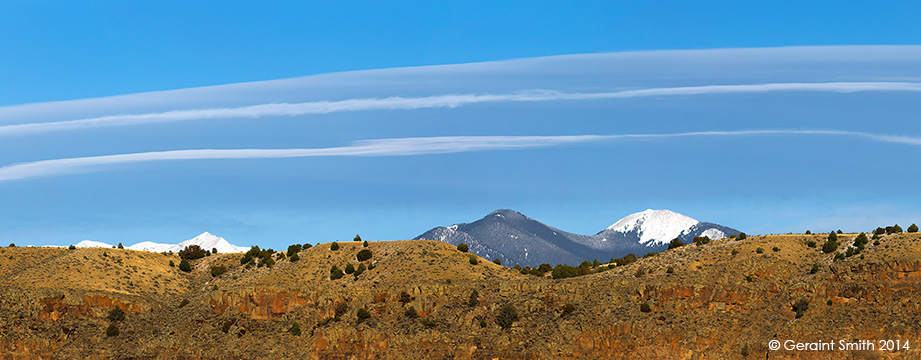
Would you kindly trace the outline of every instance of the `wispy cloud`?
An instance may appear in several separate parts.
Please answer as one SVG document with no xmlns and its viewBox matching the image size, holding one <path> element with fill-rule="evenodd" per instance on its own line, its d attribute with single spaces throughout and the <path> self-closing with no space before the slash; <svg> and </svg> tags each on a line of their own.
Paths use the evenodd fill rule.
<svg viewBox="0 0 921 360">
<path fill-rule="evenodd" d="M 741 131 L 716 131 L 652 134 L 589 135 L 565 136 L 458 136 L 379 139 L 358 141 L 349 146 L 324 148 L 288 149 L 203 149 L 150 152 L 58 159 L 15 164 L 0 168 L 0 182 L 7 181 L 102 170 L 114 165 L 157 161 L 223 159 L 256 159 L 341 156 L 400 156 L 494 150 L 504 150 L 556 146 L 568 144 L 629 139 L 652 140 L 685 137 L 711 137 L 777 135 L 810 135 L 862 137 L 873 141 L 921 146 L 921 137 L 894 136 L 861 132 L 826 130 L 745 130 Z"/>
<path fill-rule="evenodd" d="M 122 126 L 195 120 L 312 115 L 343 112 L 382 110 L 409 110 L 429 108 L 450 108 L 480 103 L 515 102 L 568 101 L 691 95 L 757 93 L 789 91 L 835 92 L 844 93 L 876 91 L 921 92 L 921 83 L 909 82 L 826 82 L 822 83 L 782 83 L 655 88 L 595 93 L 573 93 L 539 90 L 500 94 L 456 94 L 416 97 L 363 98 L 335 101 L 321 101 L 297 103 L 273 103 L 239 107 L 191 109 L 139 114 L 112 115 L 90 118 L 62 121 L 15 124 L 0 126 L 0 136 L 23 135 L 50 132 L 102 127 Z"/>
</svg>

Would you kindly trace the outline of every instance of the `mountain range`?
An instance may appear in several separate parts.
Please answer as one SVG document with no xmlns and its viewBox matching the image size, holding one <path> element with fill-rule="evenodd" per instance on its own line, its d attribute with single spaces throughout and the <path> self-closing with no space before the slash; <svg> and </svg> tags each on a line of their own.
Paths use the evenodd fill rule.
<svg viewBox="0 0 921 360">
<path fill-rule="evenodd" d="M 447 242 L 454 245 L 465 243 L 471 252 L 487 259 L 499 259 L 505 265 L 537 266 L 544 263 L 577 265 L 583 261 L 597 259 L 601 261 L 624 256 L 630 253 L 640 256 L 666 249 L 670 241 L 677 238 L 686 243 L 690 243 L 694 237 L 705 236 L 716 239 L 739 234 L 738 230 L 713 223 L 703 222 L 669 210 L 647 210 L 626 216 L 605 229 L 593 235 L 583 235 L 567 232 L 542 223 L 513 210 L 501 209 L 493 212 L 481 219 L 470 223 L 462 223 L 434 228 L 416 237 L 415 240 L 434 240 Z"/>
<path fill-rule="evenodd" d="M 141 251 L 160 252 L 172 252 L 177 253 L 188 245 L 197 245 L 206 250 L 217 249 L 219 253 L 224 253 L 245 252 L 250 248 L 233 245 L 223 238 L 213 235 L 208 232 L 205 232 L 193 238 L 176 244 L 168 244 L 146 241 L 125 247 L 128 249 Z M 101 242 L 87 240 L 83 240 L 74 246 L 79 247 L 98 247 L 111 248 L 113 245 Z"/>
</svg>

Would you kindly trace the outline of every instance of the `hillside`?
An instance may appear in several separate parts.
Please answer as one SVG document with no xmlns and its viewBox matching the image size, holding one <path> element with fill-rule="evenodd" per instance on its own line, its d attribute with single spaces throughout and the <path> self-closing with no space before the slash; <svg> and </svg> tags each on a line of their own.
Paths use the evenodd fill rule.
<svg viewBox="0 0 921 360">
<path fill-rule="evenodd" d="M 355 256 L 364 248 L 360 242 L 342 242 L 335 252 L 328 242 L 300 251 L 298 262 L 280 258 L 273 267 L 240 266 L 241 254 L 216 254 L 193 261 L 189 274 L 168 265 L 180 262 L 177 256 L 122 249 L 0 248 L 0 358 L 254 359 L 259 358 L 367 359 L 762 359 L 919 358 L 921 345 L 921 236 L 916 233 L 884 235 L 871 241 L 861 253 L 838 261 L 821 250 L 826 235 L 773 235 L 714 240 L 701 246 L 688 245 L 593 274 L 565 279 L 527 275 L 482 259 L 471 265 L 470 255 L 438 241 L 369 242 L 370 259 L 359 262 Z M 911 351 L 768 351 L 769 340 L 809 341 L 851 339 L 910 341 Z M 374 264 L 373 269 L 331 281 L 330 267 L 344 269 L 347 264 Z M 125 311 L 125 321 L 115 322 L 119 335 L 107 336 L 110 311 L 117 307 Z M 844 251 L 858 234 L 841 234 L 839 251 Z M 502 315 L 501 308 L 510 303 L 517 310 L 518 320 Z M 209 268 L 223 264 L 228 271 L 212 278 Z M 290 331 L 295 321 L 302 332 L 298 337 Z M 476 304 L 469 304 L 472 290 L 478 293 Z M 417 317 L 406 316 L 411 307 Z M 359 323 L 359 314 L 370 315 Z M 801 308 L 799 319 L 793 306 Z"/>
</svg>

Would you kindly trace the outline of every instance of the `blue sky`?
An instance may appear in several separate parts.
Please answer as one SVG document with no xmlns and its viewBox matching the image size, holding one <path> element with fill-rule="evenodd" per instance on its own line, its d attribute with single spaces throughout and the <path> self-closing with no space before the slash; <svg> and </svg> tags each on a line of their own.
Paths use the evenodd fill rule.
<svg viewBox="0 0 921 360">
<path fill-rule="evenodd" d="M 179 242 L 207 230 L 236 244 L 283 248 L 286 244 L 350 239 L 356 233 L 373 240 L 411 238 L 435 226 L 475 220 L 495 209 L 508 207 L 567 231 L 593 234 L 631 212 L 665 208 L 753 233 L 843 230 L 857 231 L 892 223 L 906 224 L 921 221 L 918 158 L 921 140 L 921 50 L 914 35 L 921 32 L 921 5 L 910 3 L 809 2 L 805 4 L 694 2 L 593 3 L 523 2 L 344 2 L 309 4 L 163 1 L 154 3 L 6 2 L 0 8 L 0 105 L 0 242 L 67 245 L 84 239 L 129 244 L 141 241 Z"/>
</svg>

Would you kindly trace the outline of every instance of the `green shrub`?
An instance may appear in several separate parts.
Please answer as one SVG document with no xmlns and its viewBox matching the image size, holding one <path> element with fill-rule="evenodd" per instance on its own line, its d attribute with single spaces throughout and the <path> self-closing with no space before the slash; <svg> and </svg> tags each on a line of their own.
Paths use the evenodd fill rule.
<svg viewBox="0 0 921 360">
<path fill-rule="evenodd" d="M 345 270 L 344 269 L 345 274 L 351 274 L 355 272 L 355 270 L 354 266 L 350 263 L 346 265 Z"/>
<path fill-rule="evenodd" d="M 179 258 L 184 259 L 193 260 L 202 258 L 206 256 L 207 252 L 198 245 L 192 244 L 194 245 L 189 245 L 179 252 Z"/>
<path fill-rule="evenodd" d="M 838 238 L 837 234 L 834 232 L 830 232 L 827 238 L 827 240 L 833 241 L 837 242 Z"/>
<path fill-rule="evenodd" d="M 75 245 L 71 245 L 67 248 L 70 250 L 74 250 L 76 249 Z"/>
<path fill-rule="evenodd" d="M 482 319 L 481 319 L 479 323 L 479 324 L 481 328 L 485 328 L 488 325 L 486 321 Z"/>
<path fill-rule="evenodd" d="M 811 248 L 815 248 L 817 245 L 816 241 L 812 240 L 807 240 L 805 243 L 805 245 Z"/>
<path fill-rule="evenodd" d="M 331 252 L 332 251 L 336 251 L 339 250 L 340 247 L 338 243 L 337 242 L 333 242 L 330 247 Z"/>
<path fill-rule="evenodd" d="M 697 247 L 698 246 L 704 245 L 710 242 L 711 239 L 710 238 L 706 236 L 701 236 L 703 237 L 697 237 L 693 238 L 693 241 Z"/>
<path fill-rule="evenodd" d="M 820 267 L 821 266 L 817 263 L 814 263 L 812 266 L 811 271 L 810 269 L 810 274 L 814 274 L 819 271 Z"/>
<path fill-rule="evenodd" d="M 348 304 L 345 302 L 340 302 L 339 304 L 338 302 L 334 309 L 335 315 L 336 317 L 340 317 L 348 311 Z"/>
<path fill-rule="evenodd" d="M 876 241 L 874 241 L 873 245 L 876 246 L 880 245 L 880 243 L 877 239 Z"/>
<path fill-rule="evenodd" d="M 669 266 L 666 271 L 667 274 L 673 274 L 674 272 L 674 268 L 670 266 Z"/>
<path fill-rule="evenodd" d="M 778 252 L 782 249 L 780 248 L 775 246 L 775 247 L 772 248 L 772 251 L 777 252 Z"/>
<path fill-rule="evenodd" d="M 301 329 L 298 323 L 299 322 L 294 321 L 292 324 L 291 328 L 289 330 L 290 333 L 295 336 L 300 336 L 301 334 Z"/>
<path fill-rule="evenodd" d="M 126 317 L 124 311 L 119 307 L 117 306 L 110 310 L 108 314 L 107 319 L 111 322 L 119 322 L 125 320 Z"/>
<path fill-rule="evenodd" d="M 169 266 L 171 267 L 175 267 L 175 264 L 173 260 L 170 260 L 169 262 Z"/>
<path fill-rule="evenodd" d="M 106 336 L 109 337 L 117 337 L 120 333 L 120 332 L 116 324 L 117 323 L 110 323 L 106 330 Z"/>
<path fill-rule="evenodd" d="M 427 328 L 433 328 L 437 326 L 437 324 L 431 317 L 427 317 L 423 319 L 422 318 L 421 323 L 422 325 Z"/>
<path fill-rule="evenodd" d="M 875 235 L 879 235 L 886 234 L 886 229 L 882 228 L 883 227 L 878 227 L 878 228 L 874 230 L 873 234 Z"/>
<path fill-rule="evenodd" d="M 9 246 L 10 248 L 14 248 L 17 246 L 13 243 L 10 243 Z"/>
<path fill-rule="evenodd" d="M 462 252 L 468 252 L 469 248 L 467 244 L 463 243 L 461 243 L 457 245 L 457 250 L 461 251 Z"/>
<path fill-rule="evenodd" d="M 343 271 L 338 268 L 337 266 L 333 265 L 330 270 L 330 280 L 336 280 L 342 278 L 344 275 Z"/>
<path fill-rule="evenodd" d="M 289 258 L 299 253 L 302 249 L 302 245 L 298 244 L 293 244 L 295 245 L 289 245 L 288 249 L 287 250 L 287 255 Z"/>
<path fill-rule="evenodd" d="M 887 234 L 902 233 L 903 231 L 901 227 L 897 224 L 896 225 L 889 227 L 888 225 L 886 228 L 886 232 Z"/>
<path fill-rule="evenodd" d="M 850 257 L 856 254 L 857 253 L 855 248 L 847 248 L 845 255 L 846 257 Z"/>
<path fill-rule="evenodd" d="M 566 303 L 561 310 L 560 317 L 566 317 L 574 313 L 575 309 L 574 305 L 571 303 Z"/>
<path fill-rule="evenodd" d="M 742 232 L 738 235 L 737 240 L 743 240 L 747 238 L 747 235 L 743 232 Z"/>
<path fill-rule="evenodd" d="M 756 253 L 760 254 L 764 252 L 764 249 L 762 247 L 758 247 L 757 249 L 756 247 Z"/>
<path fill-rule="evenodd" d="M 222 332 L 227 333 L 228 333 L 230 328 L 231 328 L 234 323 L 234 320 L 232 319 L 227 319 L 222 325 L 221 330 Z"/>
<path fill-rule="evenodd" d="M 358 242 L 362 241 L 360 235 L 356 234 L 356 235 L 353 239 L 353 241 Z"/>
<path fill-rule="evenodd" d="M 214 266 L 210 266 L 210 273 L 212 277 L 216 277 L 226 273 L 227 269 L 226 266 L 222 265 L 218 265 Z"/>
<path fill-rule="evenodd" d="M 501 260 L 499 258 L 495 258 L 493 261 L 493 263 L 498 264 L 496 265 L 501 265 Z"/>
<path fill-rule="evenodd" d="M 365 247 L 365 248 L 369 247 L 369 245 L 368 241 L 364 241 L 363 243 L 363 247 Z"/>
<path fill-rule="evenodd" d="M 834 257 L 834 259 L 835 261 L 844 260 L 846 256 L 845 255 L 844 253 L 838 252 Z"/>
<path fill-rule="evenodd" d="M 914 223 L 908 227 L 907 230 L 908 233 L 916 233 L 919 231 L 919 227 L 915 224 Z"/>
<path fill-rule="evenodd" d="M 217 254 L 218 252 L 217 248 L 212 248 L 212 254 Z"/>
<path fill-rule="evenodd" d="M 830 299 L 828 299 L 826 303 L 826 304 L 830 306 L 833 305 L 833 301 Z"/>
<path fill-rule="evenodd" d="M 404 316 L 408 318 L 413 319 L 418 318 L 419 316 L 415 308 L 414 307 L 410 307 L 404 312 Z"/>
<path fill-rule="evenodd" d="M 289 260 L 291 262 L 296 262 L 300 260 L 299 255 L 297 254 L 295 254 L 291 256 L 290 255 Z"/>
<path fill-rule="evenodd" d="M 118 249 L 124 249 L 124 247 L 122 243 L 120 241 L 117 246 Z"/>
<path fill-rule="evenodd" d="M 476 289 L 473 289 L 471 293 L 468 300 L 467 305 L 471 307 L 476 307 L 479 303 L 478 297 L 479 295 Z"/>
<path fill-rule="evenodd" d="M 799 319 L 800 318 L 802 317 L 809 306 L 809 302 L 808 299 L 804 298 L 800 298 L 794 303 L 792 307 L 796 314 L 795 318 Z"/>
<path fill-rule="evenodd" d="M 640 306 L 640 311 L 644 313 L 648 313 L 652 311 L 650 306 L 647 302 L 643 302 Z"/>
<path fill-rule="evenodd" d="M 472 265 L 476 265 L 478 264 L 478 260 L 477 260 L 476 256 L 470 256 L 469 259 L 469 263 Z"/>
<path fill-rule="evenodd" d="M 186 259 L 182 259 L 180 263 L 178 269 L 184 272 L 189 272 L 191 271 L 191 267 L 190 262 Z"/>
<path fill-rule="evenodd" d="M 359 324 L 370 318 L 371 318 L 371 314 L 366 309 L 362 308 L 361 308 L 357 310 L 356 315 L 356 324 Z"/>
<path fill-rule="evenodd" d="M 806 230 L 805 233 L 806 235 L 810 235 L 811 233 L 811 231 L 810 230 Z"/>
<path fill-rule="evenodd" d="M 836 236 L 834 240 L 830 236 L 828 240 L 824 243 L 822 248 L 823 252 L 824 253 L 828 254 L 836 251 L 838 247 L 838 244 L 836 240 Z"/>
<path fill-rule="evenodd" d="M 364 249 L 360 251 L 359 251 L 357 255 L 357 260 L 361 262 L 370 259 L 372 256 L 372 251 L 368 249 Z"/>
<path fill-rule="evenodd" d="M 191 302 L 187 299 L 183 299 L 178 306 L 178 308 L 181 308 L 189 304 Z"/>
<path fill-rule="evenodd" d="M 736 255 L 740 252 L 739 251 L 738 249 L 734 249 L 731 251 L 731 255 Z"/>
<path fill-rule="evenodd" d="M 519 317 L 517 310 L 512 303 L 507 303 L 501 307 L 495 317 L 497 323 L 501 328 L 506 329 L 510 328 L 514 322 L 518 321 Z"/>
<path fill-rule="evenodd" d="M 404 305 L 407 303 L 411 302 L 413 299 L 406 291 L 402 291 L 399 296 L 399 302 L 403 303 Z"/>
<path fill-rule="evenodd" d="M 677 237 L 670 242 L 669 241 L 668 248 L 669 250 L 680 247 L 686 245 L 686 244 L 681 241 L 679 237 L 678 239 Z"/>
</svg>

